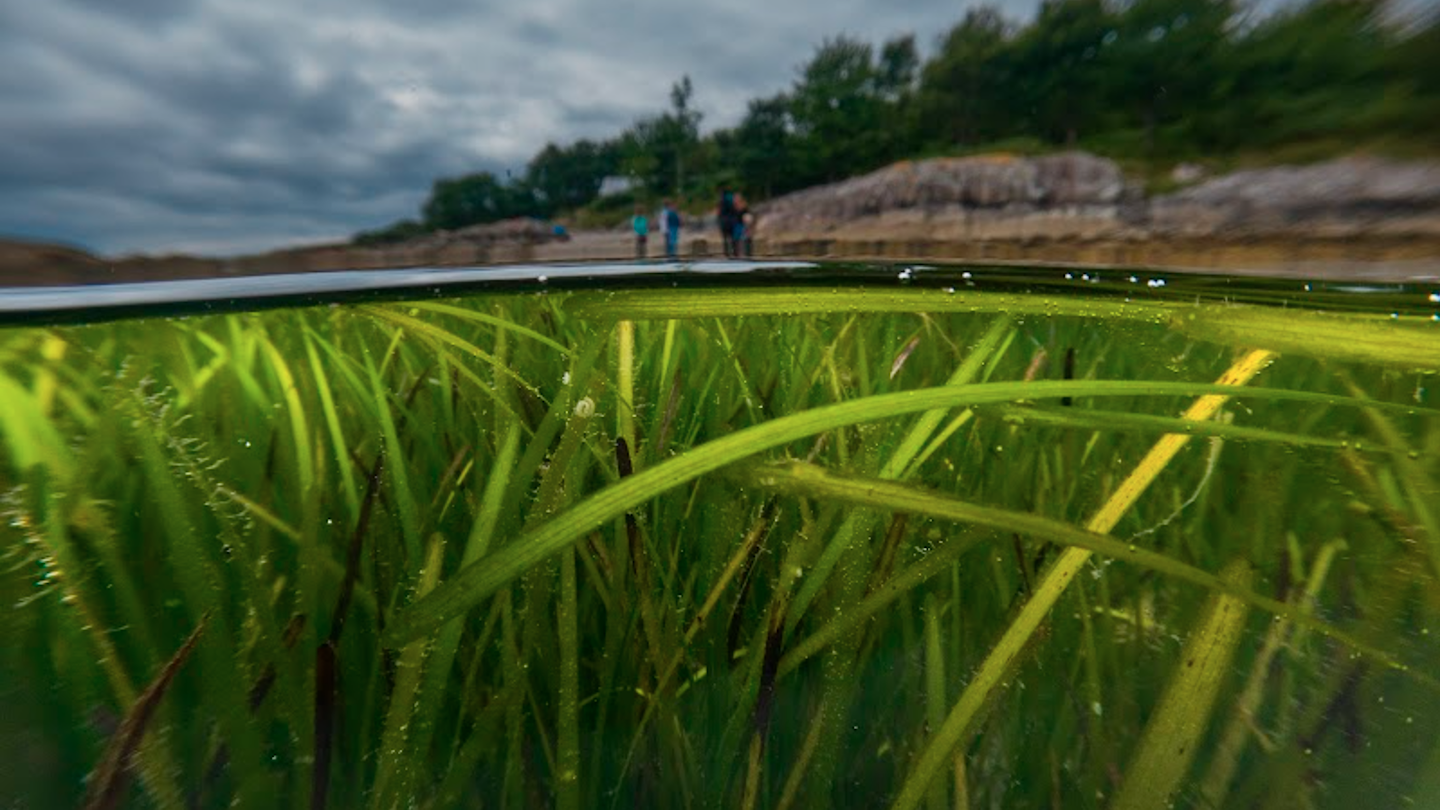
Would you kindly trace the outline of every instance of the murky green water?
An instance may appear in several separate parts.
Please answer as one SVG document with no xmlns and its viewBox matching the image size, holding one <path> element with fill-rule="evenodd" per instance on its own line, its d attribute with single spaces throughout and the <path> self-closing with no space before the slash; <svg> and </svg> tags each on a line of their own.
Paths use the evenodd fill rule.
<svg viewBox="0 0 1440 810">
<path fill-rule="evenodd" d="M 713 270 L 630 276 L 631 267 L 517 272 L 498 289 L 444 287 L 455 278 L 370 275 L 366 294 L 274 280 L 262 293 L 195 305 L 195 290 L 113 292 L 74 311 L 46 293 L 8 294 L 0 340 L 0 763 L 3 806 L 320 807 L 1440 807 L 1440 461 L 1440 293 L 1427 287 L 1328 285 L 1051 270 L 803 267 L 736 272 Z"/>
</svg>

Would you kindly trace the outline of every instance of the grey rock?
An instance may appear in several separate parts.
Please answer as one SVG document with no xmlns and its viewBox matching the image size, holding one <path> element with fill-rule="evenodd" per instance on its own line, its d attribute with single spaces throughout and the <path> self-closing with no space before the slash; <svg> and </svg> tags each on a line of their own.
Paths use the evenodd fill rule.
<svg viewBox="0 0 1440 810">
<path fill-rule="evenodd" d="M 1183 190 L 1154 198 L 1150 203 L 1149 227 L 1155 234 L 1299 235 L 1309 234 L 1331 236 L 1372 233 L 1440 233 L 1440 164 L 1429 162 L 1399 162 L 1367 157 L 1353 157 L 1305 166 L 1283 166 L 1234 172 Z"/>
<path fill-rule="evenodd" d="M 1174 236 L 1275 237 L 1440 236 L 1440 162 L 1394 162 L 1361 156 L 1307 166 L 1286 166 L 1234 172 L 1170 194 L 1147 198 L 1136 184 L 1127 182 L 1116 162 L 1081 152 L 1069 152 L 1041 157 L 983 156 L 901 162 L 863 176 L 782 196 L 759 208 L 763 232 L 771 235 L 822 236 L 970 239 L 1144 238 Z M 1185 178 L 1200 179 L 1199 167 L 1181 166 Z"/>
<path fill-rule="evenodd" d="M 1073 206 L 1112 206 L 1135 194 L 1114 162 L 1084 153 L 1072 152 L 1035 158 L 1003 156 L 984 156 L 901 162 L 869 174 L 783 196 L 759 208 L 769 231 L 809 230 L 824 223 L 839 223 L 892 211 L 911 209 L 937 211 L 951 208 L 1005 210 L 1015 213 L 1039 212 Z"/>
</svg>

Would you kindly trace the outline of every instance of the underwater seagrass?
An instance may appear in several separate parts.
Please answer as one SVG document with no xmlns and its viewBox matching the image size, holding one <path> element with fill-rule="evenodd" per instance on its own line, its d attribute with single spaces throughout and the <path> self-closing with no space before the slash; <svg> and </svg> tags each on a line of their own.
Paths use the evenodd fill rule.
<svg viewBox="0 0 1440 810">
<path fill-rule="evenodd" d="M 1227 288 L 1224 302 L 1203 285 L 1065 285 L 934 272 L 909 286 L 833 270 L 823 283 L 538 290 L 214 314 L 138 313 L 126 320 L 20 325 L 0 330 L 0 550 L 7 612 L 0 619 L 0 751 L 9 763 L 0 794 L 17 806 L 730 807 L 1355 807 L 1440 803 L 1440 648 L 1430 631 L 1440 613 L 1440 411 L 1434 406 L 1440 330 L 1426 309 L 1334 295 L 1301 308 L 1274 287 Z"/>
</svg>

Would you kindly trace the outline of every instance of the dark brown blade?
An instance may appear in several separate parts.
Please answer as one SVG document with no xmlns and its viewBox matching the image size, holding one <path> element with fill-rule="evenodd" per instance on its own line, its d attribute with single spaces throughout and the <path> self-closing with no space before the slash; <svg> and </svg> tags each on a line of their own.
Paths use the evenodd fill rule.
<svg viewBox="0 0 1440 810">
<path fill-rule="evenodd" d="M 208 612 L 175 654 L 130 708 L 116 733 L 112 738 L 91 778 L 81 806 L 84 810 L 108 810 L 119 805 L 128 785 L 130 764 L 161 701 L 179 670 L 196 647 L 209 618 Z"/>
<path fill-rule="evenodd" d="M 1074 347 L 1068 347 L 1064 356 L 1063 377 L 1066 380 L 1074 380 L 1075 352 Z M 1066 396 L 1061 399 L 1062 406 L 1072 406 L 1072 397 Z"/>
<path fill-rule="evenodd" d="M 324 810 L 327 804 L 330 767 L 333 744 L 336 689 L 336 651 L 331 642 L 326 641 L 317 648 L 315 662 L 315 696 L 314 729 L 315 738 L 314 767 L 312 774 L 311 810 Z"/>
</svg>

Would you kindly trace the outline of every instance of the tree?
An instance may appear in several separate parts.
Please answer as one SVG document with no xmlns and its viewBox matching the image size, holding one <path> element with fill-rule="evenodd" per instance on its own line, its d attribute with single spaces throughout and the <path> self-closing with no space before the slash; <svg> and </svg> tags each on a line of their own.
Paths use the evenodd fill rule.
<svg viewBox="0 0 1440 810">
<path fill-rule="evenodd" d="M 481 172 L 461 177 L 437 180 L 428 199 L 422 209 L 425 225 L 431 229 L 454 229 L 534 213 L 535 200 L 527 187 L 506 185 L 489 172 Z"/>
<path fill-rule="evenodd" d="M 790 114 L 791 100 L 783 93 L 767 98 L 753 99 L 748 103 L 747 112 L 740 125 L 723 136 L 727 161 L 739 175 L 740 184 L 767 197 L 774 193 L 788 191 L 798 187 L 791 155 L 793 149 Z"/>
<path fill-rule="evenodd" d="M 879 74 L 873 60 L 873 48 L 867 43 L 843 36 L 832 40 L 826 39 L 803 69 L 791 93 L 791 113 L 797 145 L 798 169 L 805 182 L 828 181 L 875 168 L 882 158 L 887 133 L 884 128 L 887 105 L 880 91 Z"/>
<path fill-rule="evenodd" d="M 1395 43 L 1382 18 L 1383 5 L 1369 0 L 1316 0 L 1283 10 L 1255 25 L 1235 46 L 1235 79 L 1214 129 L 1225 137 L 1225 146 L 1305 140 L 1374 128 L 1373 117 L 1395 77 L 1388 74 L 1386 60 Z"/>
<path fill-rule="evenodd" d="M 920 128 L 929 138 L 947 144 L 968 144 L 1009 134 L 1006 127 L 1015 127 L 1014 120 L 1004 114 L 1005 99 L 1015 93 L 1003 58 L 1008 41 L 1010 26 L 996 9 L 987 5 L 968 10 L 963 20 L 948 33 L 935 57 L 923 67 L 918 100 Z"/>
<path fill-rule="evenodd" d="M 1100 58 L 1105 39 L 1115 28 L 1116 20 L 1103 0 L 1043 0 L 1034 22 L 1023 30 L 1008 48 L 1014 80 L 1006 112 L 1030 123 L 1031 133 L 1054 143 L 1074 144 L 1081 134 L 1100 130 L 1107 108 L 1102 94 L 1105 70 Z"/>
<path fill-rule="evenodd" d="M 886 41 L 882 46 L 877 67 L 876 88 L 882 99 L 892 103 L 899 103 L 913 91 L 920 63 L 914 35 L 906 35 Z"/>
<path fill-rule="evenodd" d="M 626 173 L 638 179 L 651 194 L 670 195 L 684 192 L 685 162 L 698 144 L 698 130 L 702 115 L 689 107 L 694 87 L 686 75 L 671 87 L 671 108 L 667 113 L 637 120 L 620 138 L 621 168 Z"/>
<path fill-rule="evenodd" d="M 1440 121 L 1440 8 L 1430 8 L 1421 19 L 1414 21 L 1412 28 L 1390 55 L 1388 65 L 1395 78 L 1394 85 L 1404 90 L 1399 94 L 1409 102 L 1404 105 L 1404 112 L 1395 123 L 1397 128 L 1408 131 L 1417 136 L 1434 140 L 1434 121 Z"/>
<path fill-rule="evenodd" d="M 583 206 L 596 198 L 603 179 L 618 170 L 618 149 L 614 143 L 598 143 L 588 140 L 581 140 L 567 147 L 548 144 L 528 163 L 525 179 L 526 184 L 534 190 L 538 210 L 546 215 Z"/>
<path fill-rule="evenodd" d="M 690 108 L 689 103 L 693 93 L 693 86 L 689 75 L 684 75 L 680 82 L 673 84 L 670 95 L 672 106 L 670 116 L 676 124 L 674 130 L 676 137 L 673 145 L 675 174 L 675 194 L 684 193 L 684 168 L 688 155 L 698 141 L 698 132 L 702 114 Z"/>
<path fill-rule="evenodd" d="M 356 234 L 352 240 L 354 244 L 362 246 L 374 246 L 404 242 L 418 237 L 430 232 L 421 222 L 410 219 L 398 221 L 378 229 L 363 231 Z"/>
<path fill-rule="evenodd" d="M 1121 14 L 1114 29 L 1102 38 L 1103 93 L 1126 117 L 1125 126 L 1138 124 L 1144 128 L 1147 151 L 1154 153 L 1157 128 L 1166 124 L 1203 118 L 1219 102 L 1232 55 L 1228 34 L 1238 10 L 1233 0 L 1134 0 Z"/>
</svg>

